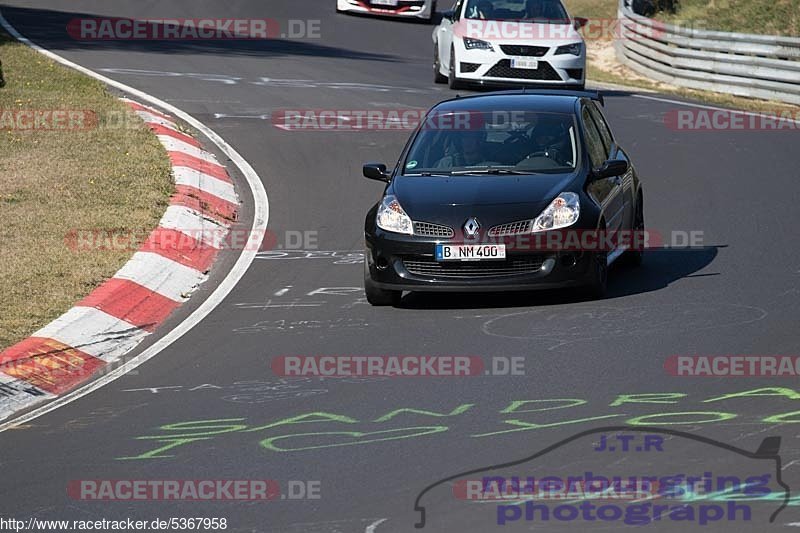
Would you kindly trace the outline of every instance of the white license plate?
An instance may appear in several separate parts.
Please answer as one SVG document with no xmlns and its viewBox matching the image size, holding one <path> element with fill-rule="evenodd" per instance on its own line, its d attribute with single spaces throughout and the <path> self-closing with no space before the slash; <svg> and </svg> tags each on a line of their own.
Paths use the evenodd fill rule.
<svg viewBox="0 0 800 533">
<path fill-rule="evenodd" d="M 375 5 L 391 6 L 395 6 L 395 8 L 398 4 L 398 0 L 372 0 L 372 4 Z"/>
<path fill-rule="evenodd" d="M 538 60 L 534 59 L 529 59 L 511 58 L 511 67 L 514 68 L 523 69 L 534 70 L 538 69 Z"/>
<path fill-rule="evenodd" d="M 470 261 L 493 260 L 502 260 L 506 258 L 506 254 L 505 245 L 456 245 L 436 244 L 436 261 Z"/>
</svg>

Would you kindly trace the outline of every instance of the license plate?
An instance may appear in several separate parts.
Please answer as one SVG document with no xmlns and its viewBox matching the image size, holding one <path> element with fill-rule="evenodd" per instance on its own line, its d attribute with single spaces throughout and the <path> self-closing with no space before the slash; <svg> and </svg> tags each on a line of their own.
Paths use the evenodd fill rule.
<svg viewBox="0 0 800 533">
<path fill-rule="evenodd" d="M 505 245 L 456 245 L 436 244 L 436 261 L 470 261 L 493 260 L 504 260 L 506 257 Z"/>
<path fill-rule="evenodd" d="M 538 60 L 534 59 L 529 59 L 511 58 L 511 67 L 514 68 L 523 69 L 534 70 L 538 69 Z"/>
<path fill-rule="evenodd" d="M 392 6 L 396 7 L 398 4 L 398 0 L 372 0 L 372 5 Z"/>
</svg>

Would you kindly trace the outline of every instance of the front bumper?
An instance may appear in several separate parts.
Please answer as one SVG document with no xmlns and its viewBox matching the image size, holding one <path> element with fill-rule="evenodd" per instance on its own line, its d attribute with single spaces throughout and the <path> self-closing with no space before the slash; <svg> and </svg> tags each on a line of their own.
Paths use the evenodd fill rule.
<svg viewBox="0 0 800 533">
<path fill-rule="evenodd" d="M 407 18 L 415 18 L 428 20 L 433 16 L 435 8 L 435 2 L 432 0 L 397 0 L 397 6 L 383 5 L 372 0 L 337 0 L 337 10 L 347 12 L 370 14 L 384 16 Z"/>
<path fill-rule="evenodd" d="M 591 280 L 591 254 L 584 252 L 557 252 L 541 250 L 516 250 L 507 248 L 506 261 L 435 262 L 435 244 L 443 242 L 450 244 L 454 242 L 390 233 L 378 229 L 374 235 L 366 235 L 366 258 L 370 277 L 376 286 L 390 290 L 423 291 L 504 291 L 576 287 L 588 284 Z"/>
<path fill-rule="evenodd" d="M 543 46 L 529 45 L 520 45 L 516 43 L 492 43 L 494 51 L 479 49 L 466 49 L 462 41 L 457 44 L 456 53 L 456 77 L 462 81 L 484 85 L 503 84 L 532 84 L 542 86 L 564 86 L 577 87 L 585 85 L 586 66 L 585 45 L 578 56 L 567 54 L 555 54 L 556 49 L 563 43 L 549 43 Z M 538 60 L 538 68 L 533 69 L 512 68 L 512 59 Z M 529 55 L 521 52 L 533 48 L 548 49 L 543 55 Z"/>
</svg>

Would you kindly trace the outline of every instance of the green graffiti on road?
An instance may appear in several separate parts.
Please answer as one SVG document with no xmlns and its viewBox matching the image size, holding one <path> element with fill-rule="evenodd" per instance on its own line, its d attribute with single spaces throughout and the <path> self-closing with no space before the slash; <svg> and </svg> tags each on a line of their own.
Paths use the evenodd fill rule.
<svg viewBox="0 0 800 533">
<path fill-rule="evenodd" d="M 481 439 L 568 426 L 591 425 L 598 421 L 613 421 L 630 425 L 689 426 L 724 423 L 742 416 L 734 411 L 738 402 L 745 401 L 749 404 L 771 400 L 755 420 L 748 418 L 747 423 L 776 424 L 800 424 L 800 411 L 777 412 L 776 401 L 792 404 L 800 398 L 800 393 L 792 389 L 777 387 L 746 390 L 700 400 L 700 404 L 724 405 L 724 411 L 666 410 L 675 405 L 683 405 L 689 402 L 687 393 L 662 392 L 615 395 L 609 403 L 602 403 L 606 412 L 597 413 L 587 399 L 574 398 L 522 399 L 489 409 L 473 403 L 457 404 L 445 412 L 419 407 L 398 407 L 383 413 L 372 413 L 368 416 L 321 411 L 310 412 L 253 425 L 243 418 L 186 421 L 159 426 L 158 434 L 139 436 L 134 439 L 156 444 L 145 451 L 116 458 L 120 460 L 161 460 L 175 457 L 184 446 L 218 440 L 240 438 L 251 433 L 262 433 L 255 442 L 247 441 L 242 445 L 255 444 L 267 452 L 297 453 L 348 446 L 373 445 L 389 441 L 429 438 L 451 430 L 461 423 L 481 424 L 483 430 L 476 432 L 474 427 L 457 427 L 471 439 Z M 423 425 L 433 420 L 438 425 Z M 299 426 L 306 431 L 292 431 Z M 634 412 L 644 408 L 650 412 Z"/>
</svg>

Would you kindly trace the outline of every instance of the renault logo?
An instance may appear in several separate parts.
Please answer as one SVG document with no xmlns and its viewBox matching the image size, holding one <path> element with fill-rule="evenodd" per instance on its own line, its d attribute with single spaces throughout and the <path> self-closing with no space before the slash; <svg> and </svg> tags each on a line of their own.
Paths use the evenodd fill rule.
<svg viewBox="0 0 800 533">
<path fill-rule="evenodd" d="M 465 223 L 463 227 L 466 237 L 474 238 L 478 236 L 478 232 L 481 226 L 477 219 L 474 217 L 470 217 Z"/>
</svg>

